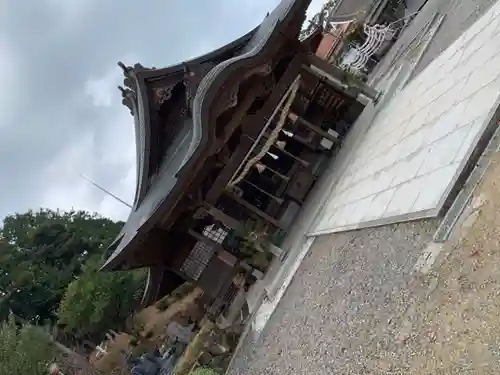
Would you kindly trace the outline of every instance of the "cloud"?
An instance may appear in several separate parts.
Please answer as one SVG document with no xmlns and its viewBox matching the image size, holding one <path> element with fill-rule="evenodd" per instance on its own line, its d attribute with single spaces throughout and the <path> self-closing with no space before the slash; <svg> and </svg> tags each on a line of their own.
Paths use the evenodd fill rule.
<svg viewBox="0 0 500 375">
<path fill-rule="evenodd" d="M 114 64 L 107 68 L 102 76 L 89 78 L 84 84 L 83 91 L 94 107 L 100 110 L 107 120 L 105 126 L 97 132 L 89 126 L 89 131 L 82 133 L 77 144 L 71 143 L 58 154 L 54 158 L 46 170 L 46 180 L 50 181 L 51 189 L 47 191 L 42 202 L 44 206 L 68 209 L 73 208 L 84 209 L 102 214 L 117 220 L 124 220 L 130 212 L 129 208 L 103 192 L 81 177 L 82 174 L 113 194 L 128 202 L 132 202 L 135 186 L 136 162 L 133 118 L 121 104 L 121 98 L 117 86 L 123 79 L 120 69 Z"/>
<path fill-rule="evenodd" d="M 57 157 L 55 161 L 46 167 L 40 175 L 40 179 L 43 185 L 50 185 L 50 189 L 45 190 L 40 201 L 42 207 L 59 207 L 67 209 L 88 209 L 89 203 L 92 203 L 92 198 L 91 186 L 86 184 L 81 184 L 79 172 L 89 176 L 93 174 L 93 166 L 86 163 L 89 160 L 95 146 L 92 134 L 86 134 L 81 136 L 78 143 L 64 149 Z"/>
<path fill-rule="evenodd" d="M 89 19 L 93 11 L 96 11 L 97 0 L 43 0 L 46 4 L 47 9 L 55 15 L 59 20 L 59 24 L 60 32 L 75 31 L 85 22 L 90 21 Z"/>
<path fill-rule="evenodd" d="M 0 33 L 0 126 L 6 126 L 10 120 L 16 108 L 16 106 L 19 100 L 19 92 L 18 87 L 16 84 L 16 77 L 19 77 L 19 73 L 17 69 L 17 65 L 15 53 L 5 38 Z"/>
<path fill-rule="evenodd" d="M 117 97 L 118 92 L 117 87 L 123 79 L 122 72 L 115 65 L 103 76 L 99 78 L 90 78 L 85 84 L 84 92 L 91 98 L 94 106 L 99 107 L 109 107 L 113 103 L 113 99 Z"/>
</svg>

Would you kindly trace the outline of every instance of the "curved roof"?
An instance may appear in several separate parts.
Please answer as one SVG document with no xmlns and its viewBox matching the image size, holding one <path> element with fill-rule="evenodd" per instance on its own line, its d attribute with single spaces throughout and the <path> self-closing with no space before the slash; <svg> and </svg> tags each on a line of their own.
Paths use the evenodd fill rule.
<svg viewBox="0 0 500 375">
<path fill-rule="evenodd" d="M 136 108 L 132 110 L 134 116 L 137 153 L 137 176 L 136 193 L 134 201 L 134 208 L 137 207 L 146 193 L 148 180 L 150 176 L 149 165 L 150 141 L 150 129 L 149 125 L 150 117 L 150 105 L 147 93 L 146 80 L 154 77 L 156 79 L 162 77 L 179 75 L 184 73 L 186 65 L 193 66 L 212 61 L 221 55 L 242 47 L 251 40 L 258 28 L 256 28 L 238 39 L 216 50 L 189 61 L 185 62 L 161 69 L 148 69 L 136 66 L 133 70 L 132 75 L 135 81 L 136 91 L 136 100 L 134 100 Z"/>
<path fill-rule="evenodd" d="M 203 126 L 211 103 L 218 90 L 230 73 L 242 66 L 249 63 L 264 50 L 272 36 L 276 35 L 282 22 L 298 11 L 302 11 L 305 19 L 305 11 L 312 0 L 283 0 L 276 9 L 268 15 L 260 26 L 236 41 L 220 49 L 189 62 L 191 64 L 209 61 L 222 53 L 237 47 L 243 47 L 238 55 L 217 65 L 206 74 L 198 87 L 193 101 L 192 112 L 192 122 L 189 127 L 189 131 L 177 140 L 177 145 L 170 146 L 175 150 L 170 159 L 162 166 L 157 178 L 150 188 L 146 190 L 148 171 L 149 137 L 148 133 L 149 111 L 144 81 L 148 77 L 155 76 L 168 75 L 178 71 L 184 70 L 185 62 L 169 68 L 157 70 L 140 70 L 134 73 L 137 84 L 137 107 L 134 111 L 136 130 L 138 173 L 136 198 L 133 209 L 127 221 L 120 234 L 112 246 L 115 250 L 103 267 L 113 269 L 119 266 L 123 260 L 124 250 L 140 243 L 142 239 L 141 233 L 146 233 L 156 222 L 159 217 L 166 214 L 171 207 L 161 210 L 162 206 L 169 206 L 166 201 L 176 202 L 182 190 L 176 183 L 180 177 L 188 173 L 195 173 L 190 162 L 197 159 L 204 151 L 207 144 L 208 137 Z"/>
</svg>

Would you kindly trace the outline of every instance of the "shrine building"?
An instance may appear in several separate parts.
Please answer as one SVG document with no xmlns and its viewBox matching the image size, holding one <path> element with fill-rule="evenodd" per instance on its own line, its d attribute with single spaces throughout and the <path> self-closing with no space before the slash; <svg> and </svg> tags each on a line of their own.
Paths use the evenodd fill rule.
<svg viewBox="0 0 500 375">
<path fill-rule="evenodd" d="M 249 239 L 266 235 L 272 249 L 277 249 L 325 166 L 342 145 L 343 140 L 369 100 L 375 98 L 376 92 L 360 82 L 346 78 L 345 73 L 315 54 L 323 37 L 320 29 L 301 41 L 299 36 L 310 0 L 284 0 L 263 21 L 258 27 L 231 43 L 205 55 L 167 68 L 148 68 L 138 64 L 129 67 L 119 62 L 125 77 L 122 90 L 123 104 L 129 108 L 135 123 L 137 162 L 137 182 L 133 209 L 121 232 L 111 247 L 112 254 L 103 266 L 103 270 L 127 270 L 137 268 L 148 268 L 149 276 L 144 298 L 144 304 L 151 304 L 187 280 L 193 282 L 203 289 L 205 304 L 220 308 L 234 296 L 234 277 L 243 271 L 250 274 L 259 267 L 252 264 L 248 255 Z M 263 251 L 256 246 L 255 252 Z"/>
</svg>

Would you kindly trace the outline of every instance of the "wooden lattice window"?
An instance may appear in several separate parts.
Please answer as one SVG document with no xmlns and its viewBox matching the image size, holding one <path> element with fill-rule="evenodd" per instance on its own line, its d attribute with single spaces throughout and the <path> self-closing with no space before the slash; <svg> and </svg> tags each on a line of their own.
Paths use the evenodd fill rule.
<svg viewBox="0 0 500 375">
<path fill-rule="evenodd" d="M 224 240 L 227 236 L 228 235 L 228 231 L 224 228 L 222 228 L 214 224 L 207 226 L 204 229 L 202 234 L 206 237 L 219 244 L 222 244 Z"/>
<path fill-rule="evenodd" d="M 213 246 L 209 245 L 202 241 L 198 241 L 194 246 L 186 260 L 184 262 L 181 268 L 181 272 L 182 272 L 189 277 L 194 280 L 198 280 L 201 275 L 207 266 L 213 255 L 215 251 Z"/>
</svg>

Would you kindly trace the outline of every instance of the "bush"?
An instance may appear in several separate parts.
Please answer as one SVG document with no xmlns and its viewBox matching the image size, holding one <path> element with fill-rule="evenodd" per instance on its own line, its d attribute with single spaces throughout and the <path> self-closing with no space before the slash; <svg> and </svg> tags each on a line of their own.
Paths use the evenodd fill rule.
<svg viewBox="0 0 500 375">
<path fill-rule="evenodd" d="M 219 375 L 219 373 L 211 369 L 207 368 L 199 368 L 188 374 L 191 375 Z"/>
<path fill-rule="evenodd" d="M 165 296 L 156 303 L 155 306 L 159 311 L 164 311 L 170 307 L 174 303 L 184 298 L 189 294 L 194 291 L 196 286 L 193 283 L 187 282 L 178 287 L 169 294 Z"/>
<path fill-rule="evenodd" d="M 133 312 L 139 301 L 136 300 L 136 291 L 142 288 L 142 281 L 139 275 L 132 272 L 99 272 L 102 263 L 100 257 L 95 257 L 86 262 L 82 274 L 69 285 L 59 307 L 58 315 L 59 319 L 59 324 L 64 325 L 67 332 L 73 332 L 77 339 L 92 337 L 96 338 L 110 329 L 121 329 L 125 321 Z"/>
<path fill-rule="evenodd" d="M 176 301 L 169 295 L 168 295 L 164 297 L 155 304 L 155 306 L 158 310 L 163 311 L 167 310 L 172 304 L 172 303 Z"/>
<path fill-rule="evenodd" d="M 195 285 L 194 284 L 190 282 L 186 282 L 175 289 L 171 294 L 171 296 L 176 298 L 178 299 L 186 297 L 189 294 L 195 289 Z"/>
<path fill-rule="evenodd" d="M 39 328 L 29 325 L 18 327 L 12 318 L 0 325 L 0 374 L 31 375 L 46 375 L 48 370 L 48 366 L 56 359 L 57 351 L 49 336 Z"/>
</svg>

